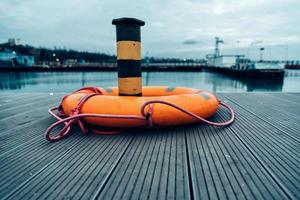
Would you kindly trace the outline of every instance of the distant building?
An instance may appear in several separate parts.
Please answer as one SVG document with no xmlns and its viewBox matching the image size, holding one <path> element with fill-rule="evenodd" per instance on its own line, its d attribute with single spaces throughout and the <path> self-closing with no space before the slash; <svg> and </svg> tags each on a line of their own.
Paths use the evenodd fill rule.
<svg viewBox="0 0 300 200">
<path fill-rule="evenodd" d="M 255 64 L 255 68 L 258 69 L 284 69 L 284 63 L 274 62 L 256 62 Z"/>
<path fill-rule="evenodd" d="M 78 63 L 77 60 L 78 59 L 66 59 L 65 61 L 64 59 L 64 63 L 63 61 L 64 65 L 71 66 L 76 65 Z"/>
<path fill-rule="evenodd" d="M 20 41 L 22 41 L 18 38 L 12 38 L 8 39 L 8 42 L 11 46 L 20 45 Z"/>
<path fill-rule="evenodd" d="M 15 58 L 16 58 L 16 52 L 14 51 L 6 50 L 2 52 L 0 52 L 0 60 L 5 61 L 11 60 Z"/>
<path fill-rule="evenodd" d="M 35 64 L 34 56 L 26 55 L 17 55 L 16 59 L 18 64 L 20 64 L 20 66 L 30 67 Z"/>
<path fill-rule="evenodd" d="M 248 70 L 255 69 L 255 63 L 249 59 L 245 58 L 237 58 L 235 63 L 236 64 L 232 66 L 233 69 L 242 70 Z"/>
<path fill-rule="evenodd" d="M 237 60 L 241 57 L 243 57 L 243 55 L 221 55 L 217 56 L 213 55 L 207 55 L 207 63 L 209 66 L 216 67 L 226 67 L 230 68 L 235 65 Z"/>
<path fill-rule="evenodd" d="M 0 67 L 7 67 L 20 66 L 29 67 L 33 65 L 34 65 L 35 61 L 34 60 L 34 56 L 28 55 L 18 55 L 15 51 L 7 50 L 7 49 L 1 52 L 0 53 Z"/>
<path fill-rule="evenodd" d="M 64 61 L 64 65 L 73 65 L 78 63 L 77 60 L 78 59 L 67 59 L 65 60 Z"/>
</svg>

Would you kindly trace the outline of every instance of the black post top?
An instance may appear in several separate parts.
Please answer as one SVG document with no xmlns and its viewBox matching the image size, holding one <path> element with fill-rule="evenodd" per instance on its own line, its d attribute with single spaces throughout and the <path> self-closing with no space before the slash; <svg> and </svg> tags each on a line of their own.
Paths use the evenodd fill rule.
<svg viewBox="0 0 300 200">
<path fill-rule="evenodd" d="M 112 24 L 117 26 L 119 25 L 126 24 L 130 25 L 129 24 L 142 26 L 145 25 L 145 22 L 141 20 L 134 18 L 122 17 L 124 18 L 113 19 Z"/>
</svg>

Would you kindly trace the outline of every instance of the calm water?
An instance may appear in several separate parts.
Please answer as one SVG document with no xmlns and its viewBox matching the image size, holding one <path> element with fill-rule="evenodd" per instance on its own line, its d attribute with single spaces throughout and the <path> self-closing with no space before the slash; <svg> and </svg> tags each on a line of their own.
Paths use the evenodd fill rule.
<svg viewBox="0 0 300 200">
<path fill-rule="evenodd" d="M 280 81 L 260 80 L 238 80 L 228 76 L 215 73 L 205 72 L 147 72 L 143 73 L 143 85 L 157 85 L 182 86 L 203 89 L 215 92 L 254 92 L 258 91 L 281 92 L 300 92 L 300 70 L 287 70 L 284 80 Z M 0 73 L 0 92 L 70 92 L 84 86 L 98 86 L 100 87 L 117 86 L 117 72 L 29 72 L 27 73 Z"/>
</svg>

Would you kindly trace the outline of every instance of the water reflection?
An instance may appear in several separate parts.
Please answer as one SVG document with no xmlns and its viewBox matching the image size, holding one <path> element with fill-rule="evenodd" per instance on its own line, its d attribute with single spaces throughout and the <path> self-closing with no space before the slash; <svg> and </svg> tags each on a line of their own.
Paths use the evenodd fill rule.
<svg viewBox="0 0 300 200">
<path fill-rule="evenodd" d="M 217 92 L 240 92 L 245 91 L 250 92 L 255 91 L 300 92 L 300 88 L 296 86 L 300 83 L 300 70 L 287 70 L 284 80 L 274 81 L 275 80 L 253 79 L 236 79 L 225 75 L 208 72 L 143 72 L 143 85 L 158 85 L 179 86 L 192 87 Z M 84 86 L 91 85 L 102 87 L 114 86 L 117 85 L 117 72 L 30 72 L 26 73 L 22 72 L 20 73 L 0 73 L 0 91 L 40 92 L 70 92 Z"/>
<path fill-rule="evenodd" d="M 245 91 L 249 92 L 258 91 L 282 91 L 283 87 L 283 80 L 267 80 L 263 79 L 259 80 L 255 79 L 236 79 L 225 75 L 207 72 L 203 72 L 197 73 L 193 72 L 187 73 L 169 72 L 169 73 L 154 72 L 150 72 L 144 76 L 147 85 L 157 85 L 182 86 L 198 88 L 204 89 L 215 92 L 241 92 Z"/>
<path fill-rule="evenodd" d="M 69 92 L 71 91 L 87 85 L 103 85 L 108 86 L 116 84 L 116 74 L 109 72 L 99 72 L 95 73 L 87 72 L 35 72 L 25 73 L 0 73 L 1 80 L 0 81 L 0 91 L 18 90 L 22 90 L 22 92 Z"/>
</svg>

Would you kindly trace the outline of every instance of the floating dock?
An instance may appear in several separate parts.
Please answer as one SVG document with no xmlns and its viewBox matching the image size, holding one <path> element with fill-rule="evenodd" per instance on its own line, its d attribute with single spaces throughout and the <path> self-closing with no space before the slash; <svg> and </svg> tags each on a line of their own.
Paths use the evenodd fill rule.
<svg viewBox="0 0 300 200">
<path fill-rule="evenodd" d="M 225 67 L 205 66 L 204 69 L 209 71 L 216 72 L 221 74 L 225 74 L 231 76 L 242 78 L 258 78 L 277 79 L 283 79 L 284 77 L 285 72 L 284 69 L 238 69 L 226 67 Z"/>
<path fill-rule="evenodd" d="M 299 63 L 297 64 L 287 64 L 285 65 L 285 69 L 297 69 L 295 70 L 300 69 L 300 64 Z"/>
<path fill-rule="evenodd" d="M 218 128 L 200 124 L 190 126 L 165 129 L 130 130 L 118 135 L 97 135 L 91 134 L 85 135 L 75 128 L 70 136 L 60 141 L 53 143 L 46 141 L 43 134 L 46 128 L 55 121 L 47 112 L 48 108 L 59 103 L 63 94 L 56 94 L 52 95 L 39 93 L 22 94 L 12 93 L 2 93 L 0 97 L 0 195 L 1 199 L 136 199 L 272 199 L 300 199 L 300 93 L 223 93 L 215 94 L 221 99 L 227 101 L 234 109 L 236 113 L 236 120 L 230 127 Z M 225 110 L 220 110 L 212 120 L 224 120 L 227 116 Z"/>
</svg>

